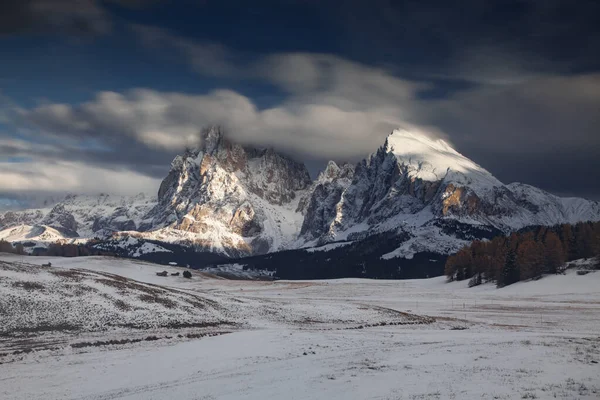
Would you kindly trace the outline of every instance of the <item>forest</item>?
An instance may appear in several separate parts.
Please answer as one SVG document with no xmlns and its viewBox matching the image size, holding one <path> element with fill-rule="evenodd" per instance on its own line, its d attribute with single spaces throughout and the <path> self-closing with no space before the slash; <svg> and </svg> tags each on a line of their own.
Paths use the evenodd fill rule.
<svg viewBox="0 0 600 400">
<path fill-rule="evenodd" d="M 30 253 L 25 251 L 25 247 L 27 247 L 28 243 L 17 243 L 13 245 L 9 242 L 4 240 L 0 240 L 0 252 L 10 253 L 22 255 L 47 256 L 73 257 L 97 255 L 114 255 L 113 253 L 96 249 L 92 246 L 97 242 L 92 240 L 85 244 L 59 243 L 50 243 L 47 248 L 39 247 L 34 248 Z"/>
<path fill-rule="evenodd" d="M 584 222 L 574 225 L 564 224 L 551 227 L 535 227 L 516 232 L 508 236 L 499 236 L 487 241 L 476 240 L 453 255 L 448 257 L 445 266 L 445 274 L 449 281 L 469 280 L 469 286 L 473 286 L 487 282 L 495 282 L 499 288 L 519 281 L 539 278 L 544 274 L 554 274 L 563 272 L 567 262 L 578 259 L 594 257 L 600 255 L 600 222 Z"/>
</svg>

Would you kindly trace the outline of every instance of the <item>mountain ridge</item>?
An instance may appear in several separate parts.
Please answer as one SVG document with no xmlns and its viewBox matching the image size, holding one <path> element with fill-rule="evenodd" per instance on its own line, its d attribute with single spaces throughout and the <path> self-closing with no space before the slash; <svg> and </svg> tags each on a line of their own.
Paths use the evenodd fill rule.
<svg viewBox="0 0 600 400">
<path fill-rule="evenodd" d="M 397 248 L 382 255 L 382 259 L 409 258 L 420 252 L 449 254 L 473 240 L 495 232 L 506 233 L 531 225 L 550 225 L 600 219 L 599 202 L 576 198 L 561 198 L 529 185 L 519 183 L 503 184 L 485 169 L 461 154 L 445 141 L 405 130 L 394 130 L 379 149 L 355 165 L 330 162 L 313 182 L 304 165 L 271 149 L 258 149 L 231 142 L 221 127 L 213 126 L 202 130 L 202 145 L 175 157 L 155 199 L 145 197 L 71 196 L 49 208 L 0 213 L 0 238 L 20 238 L 13 230 L 17 227 L 27 234 L 21 240 L 34 238 L 43 226 L 49 228 L 53 238 L 58 231 L 67 239 L 83 241 L 89 238 L 133 235 L 148 240 L 176 243 L 234 258 L 308 247 L 321 246 L 332 242 L 361 240 L 385 232 L 404 238 Z"/>
</svg>

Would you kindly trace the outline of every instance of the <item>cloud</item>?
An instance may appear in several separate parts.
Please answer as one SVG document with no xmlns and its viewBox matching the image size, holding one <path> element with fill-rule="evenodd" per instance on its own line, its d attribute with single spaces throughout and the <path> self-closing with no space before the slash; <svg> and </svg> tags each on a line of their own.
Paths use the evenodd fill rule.
<svg viewBox="0 0 600 400">
<path fill-rule="evenodd" d="M 44 131 L 28 135 L 27 139 L 19 139 L 6 134 L 0 135 L 0 194 L 4 196 L 21 196 L 25 194 L 62 194 L 66 192 L 96 194 L 101 192 L 123 194 L 135 194 L 141 191 L 152 194 L 156 192 L 160 181 L 168 171 L 168 167 L 171 156 L 142 149 L 134 144 L 123 142 L 123 151 L 97 146 L 91 146 L 89 140 L 77 141 L 64 138 L 52 141 Z"/>
<path fill-rule="evenodd" d="M 266 82 L 279 89 L 288 96 L 278 105 L 265 109 L 258 109 L 251 99 L 232 91 L 216 91 L 205 96 L 179 97 L 178 105 L 174 107 L 172 114 L 182 114 L 181 109 L 192 108 L 197 109 L 184 114 L 194 114 L 193 126 L 203 123 L 218 123 L 227 126 L 233 135 L 243 142 L 274 146 L 304 156 L 332 157 L 346 159 L 355 159 L 374 149 L 373 136 L 381 140 L 395 127 L 410 125 L 411 107 L 419 93 L 430 88 L 428 84 L 398 78 L 382 68 L 365 65 L 329 54 L 298 52 L 277 53 L 252 57 L 212 42 L 199 42 L 181 38 L 163 29 L 133 24 L 132 29 L 149 48 L 173 49 L 185 58 L 195 71 L 205 76 L 215 76 Z M 161 130 L 151 130 L 151 137 L 162 143 L 170 135 L 160 135 Z M 170 103 L 176 98 L 169 95 Z"/>
<path fill-rule="evenodd" d="M 145 46 L 152 49 L 176 50 L 175 56 L 183 56 L 194 70 L 202 75 L 266 81 L 291 94 L 313 96 L 317 94 L 328 94 L 339 98 L 348 97 L 356 104 L 359 100 L 364 103 L 393 101 L 399 98 L 411 98 L 417 90 L 425 90 L 428 86 L 422 83 L 414 82 L 397 78 L 384 69 L 358 63 L 330 54 L 299 52 L 287 52 L 259 55 L 245 54 L 218 43 L 210 41 L 196 41 L 180 37 L 164 29 L 142 25 L 133 24 L 129 26 Z"/>
<path fill-rule="evenodd" d="M 260 109 L 250 98 L 231 90 L 217 90 L 201 95 L 196 95 L 140 89 L 123 92 L 99 92 L 93 100 L 75 105 L 49 104 L 30 109 L 15 109 L 13 122 L 20 127 L 72 141 L 94 139 L 112 151 L 111 162 L 156 176 L 166 173 L 157 164 L 149 165 L 148 157 L 164 160 L 184 147 L 197 144 L 199 129 L 209 124 L 223 124 L 233 139 L 247 144 L 271 146 L 302 158 L 321 159 L 356 160 L 374 150 L 391 130 L 400 126 L 436 132 L 438 136 L 446 136 L 463 152 L 506 180 L 522 180 L 517 171 L 503 167 L 509 158 L 519 157 L 522 167 L 528 158 L 544 164 L 543 155 L 575 159 L 579 156 L 587 162 L 578 165 L 580 169 L 600 170 L 590 163 L 595 158 L 589 155 L 600 144 L 594 128 L 600 125 L 597 109 L 600 99 L 600 77 L 594 74 L 567 76 L 539 76 L 505 85 L 481 85 L 455 93 L 444 100 L 424 100 L 418 95 L 431 85 L 399 79 L 384 69 L 361 64 L 330 55 L 306 53 L 270 54 L 251 61 L 249 66 L 224 64 L 229 68 L 245 69 L 253 79 L 266 81 L 282 89 L 288 96 L 275 106 Z M 536 176 L 524 174 L 526 182 L 536 184 Z M 86 154 L 98 163 L 103 158 L 96 153 Z M 557 147 L 563 150 L 560 156 L 556 152 Z"/>
<path fill-rule="evenodd" d="M 373 135 L 382 142 L 389 131 L 401 125 L 410 125 L 411 106 L 420 91 L 427 89 L 428 85 L 397 78 L 380 68 L 363 65 L 331 55 L 307 53 L 280 53 L 254 59 L 249 65 L 237 64 L 216 56 L 210 59 L 209 64 L 224 66 L 220 71 L 234 74 L 236 69 L 245 70 L 248 78 L 267 82 L 287 93 L 286 99 L 273 107 L 261 109 L 250 98 L 231 90 L 216 90 L 203 95 L 192 95 L 143 89 L 132 90 L 122 93 L 100 91 L 92 101 L 74 105 L 60 104 L 47 104 L 31 109 L 18 108 L 14 110 L 14 120 L 21 127 L 38 130 L 60 137 L 75 139 L 82 137 L 94 137 L 116 148 L 121 140 L 132 140 L 148 148 L 169 151 L 176 151 L 188 146 L 197 144 L 198 133 L 202 127 L 211 124 L 225 125 L 233 138 L 244 143 L 273 146 L 285 151 L 302 156 L 355 159 L 374 149 Z M 149 41 L 154 33 L 163 37 L 164 31 L 149 31 L 144 29 L 142 34 Z M 232 53 L 227 49 L 223 54 Z"/>
<path fill-rule="evenodd" d="M 62 193 L 67 192 L 87 194 L 96 194 L 104 192 L 127 195 L 134 195 L 141 192 L 148 193 L 154 193 L 158 188 L 159 180 L 128 170 L 116 170 L 89 165 L 85 163 L 60 160 L 37 160 L 33 162 L 21 163 L 6 163 L 0 162 L 0 193 L 12 194 L 16 193 Z"/>
<path fill-rule="evenodd" d="M 433 102 L 429 109 L 422 109 L 423 118 L 445 129 L 458 143 L 469 144 L 470 148 L 487 148 L 508 154 L 535 154 L 546 153 L 559 149 L 572 153 L 600 148 L 600 137 L 597 133 L 597 128 L 600 124 L 600 114 L 597 109 L 600 102 L 600 74 L 584 74 L 571 76 L 543 76 L 506 86 L 484 86 L 459 92 L 441 101 Z"/>
<path fill-rule="evenodd" d="M 566 171 L 551 170 L 542 178 L 538 172 L 552 164 L 566 166 L 564 160 L 573 160 L 571 169 L 600 181 L 597 150 L 600 144 L 596 129 L 600 124 L 596 106 L 600 103 L 600 77 L 596 74 L 551 74 L 543 69 L 533 73 L 538 59 L 513 57 L 512 49 L 466 52 L 455 60 L 456 67 L 450 75 L 479 83 L 440 100 L 422 97 L 423 92 L 437 88 L 432 84 L 399 78 L 389 69 L 359 63 L 331 54 L 289 52 L 260 55 L 243 54 L 214 42 L 196 42 L 175 36 L 164 30 L 137 25 L 132 27 L 148 46 L 174 50 L 177 57 L 183 56 L 198 73 L 204 76 L 260 81 L 278 88 L 285 96 L 275 105 L 261 109 L 251 98 L 233 90 L 222 89 L 203 94 L 187 94 L 146 89 L 137 89 L 120 92 L 99 92 L 89 101 L 76 104 L 47 104 L 32 108 L 12 107 L 7 119 L 21 131 L 61 143 L 61 151 L 67 152 L 66 143 L 83 149 L 70 154 L 97 169 L 132 171 L 153 178 L 165 176 L 169 158 L 186 146 L 197 144 L 198 132 L 208 124 L 223 124 L 233 139 L 248 144 L 273 147 L 304 159 L 358 160 L 377 148 L 392 129 L 399 127 L 432 131 L 456 144 L 459 150 L 506 181 L 520 180 L 552 190 L 576 193 L 581 182 L 569 178 Z M 86 147 L 89 142 L 101 146 L 103 151 Z M 560 189 L 551 182 L 564 181 Z M 498 64 L 503 67 L 481 69 Z M 471 64 L 474 57 L 483 60 Z M 593 190 L 600 196 L 600 187 Z"/>
<path fill-rule="evenodd" d="M 600 199 L 600 137 L 598 130 L 600 115 L 598 108 L 600 101 L 600 74 L 583 74 L 570 76 L 541 76 L 522 82 L 501 86 L 482 86 L 459 92 L 443 100 L 430 102 L 420 108 L 418 119 L 437 126 L 450 136 L 461 151 L 491 171 L 503 182 L 521 181 L 539 186 L 547 190 L 563 194 L 580 195 Z"/>
<path fill-rule="evenodd" d="M 583 187 L 600 180 L 600 138 L 595 130 L 600 123 L 597 107 L 600 102 L 600 75 L 550 76 L 504 86 L 483 86 L 459 92 L 443 100 L 421 100 L 416 96 L 421 85 L 396 79 L 383 71 L 340 61 L 340 65 L 325 67 L 336 71 L 337 78 L 311 86 L 309 82 L 318 82 L 328 73 L 317 67 L 305 82 L 313 89 L 300 88 L 277 106 L 261 109 L 249 98 L 231 90 L 218 90 L 202 95 L 195 95 L 140 89 L 119 93 L 102 91 L 93 100 L 76 105 L 50 104 L 31 109 L 18 109 L 18 125 L 40 133 L 44 138 L 55 137 L 61 147 L 31 145 L 18 151 L 11 141 L 0 141 L 4 153 L 34 158 L 46 154 L 61 160 L 76 154 L 96 168 L 122 168 L 155 178 L 165 176 L 169 158 L 186 146 L 197 144 L 199 129 L 209 124 L 224 124 L 232 139 L 248 144 L 274 147 L 303 159 L 357 160 L 380 146 L 388 133 L 399 126 L 447 135 L 459 150 L 507 182 L 519 180 L 551 190 L 569 193 L 583 193 Z M 101 151 L 74 151 L 81 142 L 92 139 L 107 147 Z M 599 197 L 597 185 L 592 184 L 593 189 L 586 189 L 585 196 Z M 318 65 L 308 54 L 301 54 L 302 58 Z M 276 77 L 287 85 L 286 76 Z"/>
<path fill-rule="evenodd" d="M 297 154 L 314 154 L 324 157 L 334 153 L 341 158 L 355 158 L 364 154 L 365 146 L 374 147 L 370 137 L 365 138 L 364 132 L 379 133 L 380 139 L 391 129 L 401 123 L 411 100 L 424 85 L 396 78 L 381 69 L 363 65 L 327 54 L 298 53 L 285 53 L 256 57 L 244 63 L 237 52 L 215 43 L 198 43 L 175 36 L 164 30 L 142 26 L 132 26 L 144 42 L 150 46 L 169 47 L 186 56 L 193 67 L 202 74 L 214 76 L 218 75 L 265 81 L 280 88 L 289 95 L 285 101 L 270 109 L 259 109 L 250 98 L 230 90 L 217 90 L 204 95 L 187 95 L 143 89 L 131 90 L 123 93 L 111 92 L 100 92 L 90 101 L 77 104 L 47 104 L 30 109 L 11 107 L 11 122 L 22 130 L 39 132 L 54 139 L 65 138 L 72 141 L 94 139 L 116 152 L 134 145 L 138 148 L 171 153 L 195 143 L 198 131 L 207 124 L 216 123 L 225 125 L 244 142 L 276 146 Z M 343 147 L 338 144 L 344 140 L 350 140 Z M 303 138 L 312 138 L 318 142 L 312 143 Z M 121 155 L 122 162 L 127 162 L 127 156 Z"/>
</svg>

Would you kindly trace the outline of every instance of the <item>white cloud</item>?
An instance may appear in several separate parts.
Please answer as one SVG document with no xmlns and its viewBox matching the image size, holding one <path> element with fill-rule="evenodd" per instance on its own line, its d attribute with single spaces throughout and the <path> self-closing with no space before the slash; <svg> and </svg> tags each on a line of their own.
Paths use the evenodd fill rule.
<svg viewBox="0 0 600 400">
<path fill-rule="evenodd" d="M 520 142 L 518 149 L 537 152 L 546 151 L 557 145 L 585 142 L 597 120 L 596 106 L 600 100 L 600 76 L 588 75 L 566 77 L 542 76 L 522 82 L 499 86 L 482 86 L 466 91 L 459 92 L 444 100 L 419 100 L 418 93 L 427 86 L 397 78 L 381 69 L 362 65 L 332 56 L 317 54 L 286 54 L 267 57 L 259 62 L 271 74 L 265 77 L 291 93 L 286 99 L 274 107 L 259 109 L 250 98 L 231 90 L 218 90 L 202 95 L 194 95 L 138 89 L 123 93 L 101 92 L 91 101 L 75 105 L 53 104 L 17 111 L 20 119 L 34 125 L 43 132 L 74 139 L 93 137 L 113 144 L 126 137 L 150 148 L 175 151 L 197 143 L 197 134 L 204 125 L 223 124 L 233 139 L 246 143 L 271 146 L 297 154 L 320 158 L 353 159 L 363 156 L 377 147 L 391 130 L 400 126 L 425 126 L 435 125 L 445 130 L 459 143 L 477 142 L 477 147 L 508 151 L 515 149 L 514 142 Z"/>
<path fill-rule="evenodd" d="M 232 91 L 220 90 L 204 95 L 191 95 L 144 90 L 133 90 L 123 94 L 108 92 L 101 93 L 93 101 L 73 106 L 43 106 L 30 110 L 20 110 L 20 119 L 32 122 L 40 129 L 58 136 L 67 134 L 72 138 L 100 137 L 109 142 L 110 138 L 132 138 L 148 147 L 167 150 L 178 150 L 189 145 L 197 144 L 198 133 L 202 127 L 211 124 L 220 124 L 226 127 L 232 138 L 242 142 L 274 147 L 293 152 L 316 156 L 341 158 L 356 157 L 374 149 L 373 134 L 381 139 L 394 128 L 406 124 L 401 117 L 405 112 L 396 105 L 363 107 L 360 102 L 331 93 L 327 93 L 311 102 L 309 98 L 293 98 L 276 107 L 259 110 L 249 98 Z"/>
<path fill-rule="evenodd" d="M 80 162 L 73 162 L 47 159 L 23 163 L 6 163 L 0 162 L 0 192 L 11 193 L 41 192 L 52 193 L 60 193 L 69 192 L 87 194 L 96 194 L 104 192 L 127 195 L 133 195 L 141 192 L 154 194 L 158 190 L 159 181 L 141 174 L 124 169 L 116 170 L 90 165 Z"/>
<path fill-rule="evenodd" d="M 432 128 L 422 128 L 428 124 L 442 127 L 468 156 L 493 153 L 508 160 L 516 153 L 535 155 L 560 153 L 562 157 L 577 159 L 578 152 L 590 152 L 599 145 L 595 129 L 600 123 L 596 108 L 600 101 L 600 76 L 541 77 L 525 82 L 499 86 L 485 86 L 457 93 L 445 100 L 420 100 L 415 96 L 420 86 L 396 78 L 379 70 L 343 61 L 324 67 L 341 73 L 325 85 L 316 85 L 309 91 L 298 90 L 277 106 L 260 110 L 249 98 L 230 90 L 218 90 L 202 95 L 161 92 L 147 89 L 132 90 L 124 93 L 101 92 L 91 101 L 72 106 L 57 104 L 19 110 L 21 119 L 35 124 L 43 135 L 67 136 L 72 142 L 78 138 L 93 138 L 111 144 L 113 151 L 123 153 L 125 158 L 130 149 L 119 145 L 122 140 L 137 141 L 139 147 L 176 153 L 186 145 L 196 144 L 197 134 L 207 124 L 223 124 L 232 139 L 249 144 L 271 146 L 304 157 L 323 159 L 357 159 L 376 149 L 391 130 L 400 126 L 443 134 Z M 34 164 L 20 163 L 3 166 L 4 190 L 29 190 L 35 187 L 47 190 L 92 190 L 88 182 L 96 182 L 103 188 L 96 191 L 110 191 L 112 180 L 123 182 L 128 190 L 138 184 L 144 187 L 156 186 L 156 181 L 137 173 L 56 161 L 47 168 Z M 309 84 L 328 72 L 316 67 L 317 74 L 311 73 L 305 79 Z M 128 164 L 131 169 L 137 168 L 133 160 Z M 0 141 L 0 147 L 11 145 Z M 43 171 L 39 177 L 34 171 Z"/>
<path fill-rule="evenodd" d="M 409 124 L 416 95 L 425 85 L 396 78 L 384 70 L 363 65 L 329 55 L 304 53 L 286 53 L 267 57 L 256 62 L 249 68 L 256 79 L 266 79 L 289 92 L 288 98 L 272 108 L 259 109 L 250 98 L 230 90 L 218 90 L 202 95 L 163 92 L 147 89 L 136 89 L 124 93 L 101 92 L 91 101 L 76 105 L 50 104 L 31 109 L 18 109 L 20 119 L 56 135 L 68 135 L 76 137 L 132 138 L 149 147 L 171 151 L 195 144 L 201 127 L 211 124 L 225 125 L 232 138 L 245 143 L 272 146 L 289 152 L 316 157 L 343 159 L 354 159 L 374 150 L 392 129 Z"/>
</svg>

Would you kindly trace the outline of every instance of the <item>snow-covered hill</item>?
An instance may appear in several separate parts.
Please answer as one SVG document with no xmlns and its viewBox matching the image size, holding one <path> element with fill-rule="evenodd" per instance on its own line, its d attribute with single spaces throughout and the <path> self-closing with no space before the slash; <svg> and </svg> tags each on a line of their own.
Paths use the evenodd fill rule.
<svg viewBox="0 0 600 400">
<path fill-rule="evenodd" d="M 65 239 L 65 235 L 57 229 L 41 225 L 18 225 L 3 229 L 0 233 L 0 240 L 4 240 L 10 242 L 18 242 L 22 241 L 35 243 L 41 247 L 45 247 L 47 244 L 57 242 Z"/>
</svg>

